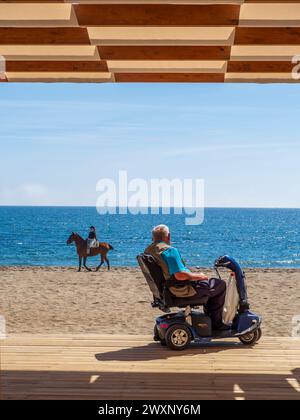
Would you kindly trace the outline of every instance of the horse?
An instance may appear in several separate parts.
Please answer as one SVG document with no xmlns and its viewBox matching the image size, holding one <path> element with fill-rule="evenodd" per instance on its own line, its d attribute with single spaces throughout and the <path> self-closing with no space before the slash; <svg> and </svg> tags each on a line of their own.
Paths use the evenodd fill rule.
<svg viewBox="0 0 300 420">
<path fill-rule="evenodd" d="M 114 249 L 109 243 L 103 242 L 98 243 L 98 247 L 89 248 L 91 253 L 87 254 L 87 240 L 83 239 L 79 234 L 72 232 L 67 241 L 67 245 L 69 245 L 73 242 L 75 242 L 76 247 L 79 260 L 79 266 L 78 270 L 80 273 L 82 264 L 82 258 L 83 260 L 83 265 L 88 271 L 92 271 L 86 264 L 87 257 L 91 257 L 101 254 L 101 259 L 100 264 L 95 268 L 97 272 L 105 261 L 107 265 L 108 270 L 110 270 L 110 264 L 106 254 L 110 251 Z"/>
</svg>

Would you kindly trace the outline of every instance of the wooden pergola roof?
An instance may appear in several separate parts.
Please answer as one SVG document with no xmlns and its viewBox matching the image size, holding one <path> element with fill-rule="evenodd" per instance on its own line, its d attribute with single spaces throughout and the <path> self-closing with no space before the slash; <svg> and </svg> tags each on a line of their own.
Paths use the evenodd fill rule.
<svg viewBox="0 0 300 420">
<path fill-rule="evenodd" d="M 0 1 L 0 70 L 6 70 L 0 81 L 14 82 L 18 81 L 93 82 L 298 82 L 292 76 L 292 70 L 296 65 L 292 58 L 300 55 L 300 0 L 273 1 L 269 0 L 234 0 L 204 1 L 199 0 L 175 1 L 144 0 L 136 1 L 115 0 L 39 1 Z"/>
</svg>

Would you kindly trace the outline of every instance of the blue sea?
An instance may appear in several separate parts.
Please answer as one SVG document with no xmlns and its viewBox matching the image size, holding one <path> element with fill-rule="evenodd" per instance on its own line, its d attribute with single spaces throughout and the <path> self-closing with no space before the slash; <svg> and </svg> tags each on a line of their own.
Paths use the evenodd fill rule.
<svg viewBox="0 0 300 420">
<path fill-rule="evenodd" d="M 99 215 L 94 207 L 5 207 L 0 207 L 0 265 L 38 265 L 73 266 L 78 264 L 74 245 L 66 246 L 66 240 L 72 231 L 77 232 L 85 238 L 91 224 L 97 228 L 98 238 L 111 244 L 115 249 L 108 254 L 112 266 L 136 266 L 135 256 L 143 250 L 150 241 L 150 231 L 154 225 L 162 223 L 168 224 L 171 230 L 173 244 L 179 248 L 188 265 L 207 267 L 212 266 L 215 258 L 223 254 L 228 254 L 237 258 L 244 267 L 280 267 L 295 268 L 300 267 L 300 209 L 251 209 L 229 208 L 205 208 L 204 224 L 196 226 L 185 226 L 185 215 L 129 215 Z M 89 265 L 96 265 L 98 260 L 94 257 Z"/>
</svg>

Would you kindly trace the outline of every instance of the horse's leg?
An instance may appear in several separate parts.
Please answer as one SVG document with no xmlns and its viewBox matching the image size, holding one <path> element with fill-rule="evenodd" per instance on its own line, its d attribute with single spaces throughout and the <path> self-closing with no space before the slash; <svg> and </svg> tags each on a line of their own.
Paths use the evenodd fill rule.
<svg viewBox="0 0 300 420">
<path fill-rule="evenodd" d="M 109 272 L 110 269 L 110 264 L 108 259 L 106 255 L 105 258 L 105 260 L 107 264 L 107 268 Z"/>
<path fill-rule="evenodd" d="M 85 255 L 83 262 L 84 267 L 88 270 L 86 271 L 91 271 L 91 270 L 88 266 L 87 268 L 86 262 L 87 258 Z"/>
<path fill-rule="evenodd" d="M 79 257 L 79 263 L 78 272 L 82 271 L 81 270 L 82 261 L 82 257 L 80 255 Z"/>
<path fill-rule="evenodd" d="M 101 260 L 100 264 L 96 267 L 96 271 L 99 271 L 100 267 L 103 265 L 104 261 L 103 255 L 101 255 Z"/>
</svg>

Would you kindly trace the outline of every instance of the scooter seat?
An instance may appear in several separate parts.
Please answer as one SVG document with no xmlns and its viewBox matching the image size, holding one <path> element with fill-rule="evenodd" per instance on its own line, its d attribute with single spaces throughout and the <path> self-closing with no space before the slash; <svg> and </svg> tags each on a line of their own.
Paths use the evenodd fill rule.
<svg viewBox="0 0 300 420">
<path fill-rule="evenodd" d="M 196 295 L 195 296 L 187 297 L 177 297 L 172 294 L 169 289 L 165 289 L 164 294 L 164 302 L 167 307 L 177 307 L 182 308 L 188 306 L 201 306 L 206 304 L 208 300 L 207 296 L 202 298 Z"/>
<path fill-rule="evenodd" d="M 152 306 L 158 307 L 166 309 L 173 307 L 177 307 L 182 308 L 189 306 L 193 307 L 203 305 L 207 303 L 208 297 L 201 298 L 197 295 L 190 297 L 177 297 L 172 294 L 168 287 L 164 278 L 163 273 L 160 267 L 151 255 L 143 254 L 139 254 L 137 258 L 138 263 L 153 295 L 154 299 Z"/>
</svg>

